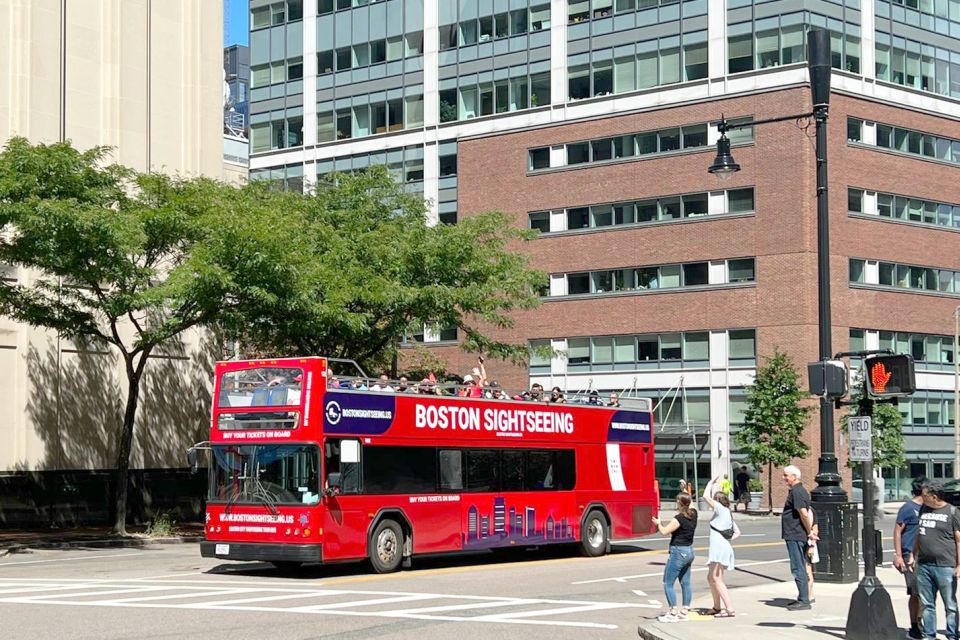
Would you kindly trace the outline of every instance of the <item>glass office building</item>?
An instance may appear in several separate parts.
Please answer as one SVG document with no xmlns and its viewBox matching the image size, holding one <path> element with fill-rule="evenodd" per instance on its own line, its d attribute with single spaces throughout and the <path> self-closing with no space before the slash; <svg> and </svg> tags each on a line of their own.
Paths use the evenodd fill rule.
<svg viewBox="0 0 960 640">
<path fill-rule="evenodd" d="M 519 385 L 537 381 L 570 389 L 632 390 L 664 400 L 658 457 L 663 478 L 675 478 L 714 473 L 739 460 L 735 435 L 756 363 L 779 345 L 800 365 L 816 359 L 815 203 L 812 143 L 794 123 L 738 131 L 732 143 L 744 171 L 720 186 L 707 172 L 720 115 L 749 120 L 809 111 L 805 35 L 812 28 L 829 30 L 834 71 L 829 144 L 835 351 L 896 345 L 915 354 L 922 392 L 902 405 L 909 462 L 905 469 L 884 471 L 894 479 L 919 473 L 953 478 L 953 312 L 960 298 L 960 151 L 960 0 L 250 0 L 250 178 L 275 180 L 299 190 L 334 171 L 353 171 L 380 162 L 430 203 L 430 215 L 441 224 L 493 207 L 515 214 L 517 225 L 541 230 L 531 249 L 535 265 L 550 273 L 550 288 L 539 309 L 518 321 L 511 338 L 555 347 L 566 355 L 500 376 Z M 456 335 L 425 334 L 441 353 L 452 353 Z M 814 415 L 809 431 L 814 469 L 819 438 Z"/>
</svg>

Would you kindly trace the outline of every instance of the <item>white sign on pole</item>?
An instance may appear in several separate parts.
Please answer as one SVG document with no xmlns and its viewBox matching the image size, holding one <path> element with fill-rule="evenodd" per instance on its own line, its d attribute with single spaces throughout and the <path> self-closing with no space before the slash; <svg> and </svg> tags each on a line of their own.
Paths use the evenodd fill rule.
<svg viewBox="0 0 960 640">
<path fill-rule="evenodd" d="M 849 457 L 851 461 L 859 462 L 872 461 L 873 457 L 872 446 L 872 422 L 870 417 L 866 416 L 850 416 L 849 421 Z"/>
</svg>

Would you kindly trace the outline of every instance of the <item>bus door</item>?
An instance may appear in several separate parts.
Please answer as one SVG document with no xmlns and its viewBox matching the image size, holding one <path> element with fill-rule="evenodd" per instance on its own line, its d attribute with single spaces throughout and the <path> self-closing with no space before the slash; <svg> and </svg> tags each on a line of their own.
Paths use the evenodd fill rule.
<svg viewBox="0 0 960 640">
<path fill-rule="evenodd" d="M 324 463 L 323 558 L 330 559 L 366 556 L 366 528 L 369 522 L 358 504 L 360 485 L 360 443 L 358 439 L 342 438 L 326 438 L 323 445 Z"/>
</svg>

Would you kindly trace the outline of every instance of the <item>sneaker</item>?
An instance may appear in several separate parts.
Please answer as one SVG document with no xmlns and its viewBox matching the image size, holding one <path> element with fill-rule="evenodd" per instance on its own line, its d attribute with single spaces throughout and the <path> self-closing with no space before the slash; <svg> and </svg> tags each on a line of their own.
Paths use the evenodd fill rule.
<svg viewBox="0 0 960 640">
<path fill-rule="evenodd" d="M 918 627 L 915 626 L 910 628 L 908 632 L 906 637 L 915 640 L 924 640 L 924 635 Z"/>
<path fill-rule="evenodd" d="M 792 611 L 805 610 L 809 610 L 812 608 L 810 604 L 801 601 L 797 601 L 791 603 L 786 606 L 786 609 Z"/>
<path fill-rule="evenodd" d="M 688 620 L 688 614 L 689 610 L 687 610 L 681 609 L 676 616 L 679 621 L 684 621 Z"/>
<path fill-rule="evenodd" d="M 680 622 L 680 618 L 677 615 L 670 612 L 657 616 L 657 621 L 664 623 L 675 623 Z"/>
</svg>

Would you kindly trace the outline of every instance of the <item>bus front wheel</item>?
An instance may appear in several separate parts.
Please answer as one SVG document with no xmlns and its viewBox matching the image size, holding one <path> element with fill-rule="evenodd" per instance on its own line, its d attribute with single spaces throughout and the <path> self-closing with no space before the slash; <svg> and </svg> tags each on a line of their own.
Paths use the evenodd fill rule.
<svg viewBox="0 0 960 640">
<path fill-rule="evenodd" d="M 608 528 L 606 520 L 600 511 L 592 511 L 587 516 L 582 527 L 581 534 L 580 550 L 583 555 L 589 557 L 596 557 L 604 554 L 608 545 Z"/>
<path fill-rule="evenodd" d="M 369 558 L 371 566 L 376 573 L 388 573 L 396 571 L 401 564 L 404 545 L 404 537 L 400 525 L 393 520 L 385 519 L 374 530 L 369 551 Z"/>
</svg>

